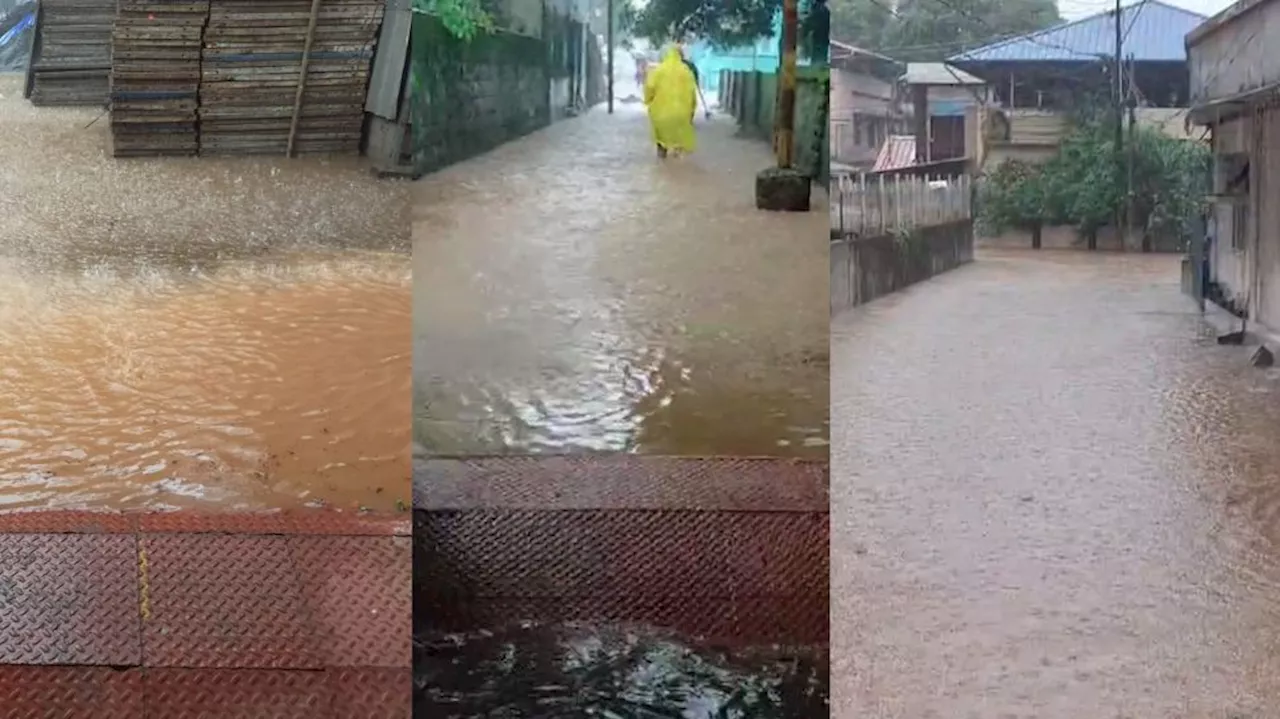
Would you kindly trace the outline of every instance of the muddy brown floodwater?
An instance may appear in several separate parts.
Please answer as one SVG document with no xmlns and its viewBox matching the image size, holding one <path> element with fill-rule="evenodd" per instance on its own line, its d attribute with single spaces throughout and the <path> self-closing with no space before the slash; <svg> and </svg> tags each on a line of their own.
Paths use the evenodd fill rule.
<svg viewBox="0 0 1280 719">
<path fill-rule="evenodd" d="M 33 507 L 262 509 L 321 504 L 391 510 L 408 499 L 410 423 L 400 411 L 410 391 L 410 270 L 406 186 L 375 180 L 357 160 L 210 159 L 114 160 L 106 153 L 108 121 L 93 110 L 34 109 L 20 98 L 21 78 L 0 77 L 0 318 L 0 509 Z"/>
<path fill-rule="evenodd" d="M 1248 348 L 1218 347 L 1210 330 L 1178 288 L 1178 257 L 1067 253 L 979 253 L 977 263 L 837 317 L 833 322 L 832 643 L 834 715 L 845 719 L 1038 717 L 1258 719 L 1280 716 L 1280 372 L 1247 367 Z"/>
<path fill-rule="evenodd" d="M 821 455 L 827 452 L 827 220 L 825 204 L 806 214 L 774 214 L 754 210 L 754 174 L 771 163 L 768 143 L 735 137 L 731 119 L 698 120 L 701 145 L 696 155 L 664 163 L 657 161 L 642 110 L 624 103 L 612 117 L 601 108 L 415 182 L 413 191 L 415 436 L 422 448 L 441 453 L 615 450 L 670 454 Z"/>
</svg>

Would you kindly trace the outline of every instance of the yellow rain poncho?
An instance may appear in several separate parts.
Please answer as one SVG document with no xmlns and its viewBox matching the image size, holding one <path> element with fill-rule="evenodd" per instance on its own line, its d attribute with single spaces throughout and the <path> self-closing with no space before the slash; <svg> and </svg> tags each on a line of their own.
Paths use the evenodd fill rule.
<svg viewBox="0 0 1280 719">
<path fill-rule="evenodd" d="M 670 151 L 691 152 L 695 149 L 696 139 L 693 121 L 697 106 L 697 89 L 694 75 L 684 63 L 678 48 L 670 48 L 664 54 L 662 61 L 648 73 L 645 82 L 645 100 L 651 124 L 654 141 L 660 147 Z"/>
</svg>

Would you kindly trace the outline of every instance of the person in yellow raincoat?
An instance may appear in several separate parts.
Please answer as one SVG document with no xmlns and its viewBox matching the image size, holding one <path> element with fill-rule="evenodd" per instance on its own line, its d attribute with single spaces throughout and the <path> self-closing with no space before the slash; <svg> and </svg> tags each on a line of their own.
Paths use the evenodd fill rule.
<svg viewBox="0 0 1280 719">
<path fill-rule="evenodd" d="M 696 137 L 693 120 L 697 109 L 697 84 L 694 76 L 684 61 L 679 47 L 671 47 L 665 51 L 662 60 L 657 66 L 650 69 L 645 80 L 644 93 L 654 140 L 660 157 L 665 157 L 670 153 L 690 153 L 696 148 Z"/>
</svg>

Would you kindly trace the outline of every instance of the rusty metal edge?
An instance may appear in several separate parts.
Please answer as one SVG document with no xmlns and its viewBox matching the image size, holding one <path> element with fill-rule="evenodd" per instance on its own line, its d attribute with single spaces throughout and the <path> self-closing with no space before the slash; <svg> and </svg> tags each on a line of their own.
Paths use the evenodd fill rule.
<svg viewBox="0 0 1280 719">
<path fill-rule="evenodd" d="M 0 534 L 103 534 L 184 533 L 282 535 L 365 536 L 411 536 L 412 520 L 408 513 L 384 514 L 357 514 L 331 510 L 220 513 L 186 510 L 161 512 L 57 510 L 19 510 L 0 514 Z"/>
<path fill-rule="evenodd" d="M 415 456 L 413 468 L 413 503 L 415 512 L 484 509 L 593 510 L 661 510 L 829 512 L 829 460 L 770 457 L 683 457 L 605 453 L 533 455 Z"/>
</svg>

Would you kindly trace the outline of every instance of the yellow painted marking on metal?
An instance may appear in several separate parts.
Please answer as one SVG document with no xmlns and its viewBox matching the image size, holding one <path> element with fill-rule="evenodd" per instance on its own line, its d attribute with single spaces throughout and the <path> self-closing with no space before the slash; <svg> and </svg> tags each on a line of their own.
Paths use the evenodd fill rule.
<svg viewBox="0 0 1280 719">
<path fill-rule="evenodd" d="M 143 621 L 150 620 L 151 613 L 149 591 L 149 581 L 148 560 L 145 546 L 140 546 L 138 554 L 139 584 L 140 582 L 140 611 Z"/>
</svg>

